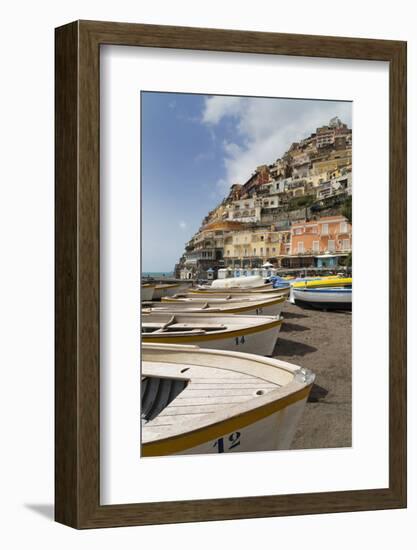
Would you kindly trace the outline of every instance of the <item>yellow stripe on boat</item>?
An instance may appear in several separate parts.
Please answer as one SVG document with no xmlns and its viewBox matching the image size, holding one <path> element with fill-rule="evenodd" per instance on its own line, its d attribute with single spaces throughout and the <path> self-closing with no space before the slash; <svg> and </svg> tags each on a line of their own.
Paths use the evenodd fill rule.
<svg viewBox="0 0 417 550">
<path fill-rule="evenodd" d="M 174 284 L 168 283 L 164 283 L 160 284 L 156 284 L 156 288 L 161 289 L 172 289 L 177 288 L 181 286 L 181 283 Z"/>
<path fill-rule="evenodd" d="M 287 298 L 284 296 L 280 296 L 275 299 L 268 299 L 250 302 L 243 299 L 241 303 L 237 301 L 211 302 L 188 301 L 190 302 L 181 301 L 171 297 L 164 299 L 162 303 L 166 303 L 168 308 L 170 304 L 194 304 L 197 309 L 199 303 L 207 303 L 214 309 L 221 309 L 221 314 L 234 313 L 239 313 L 252 310 L 256 308 L 260 309 L 279 304 L 285 302 Z M 238 307 L 243 301 L 249 304 L 241 307 Z M 222 308 L 219 306 L 229 306 L 229 308 Z M 210 314 L 210 308 L 206 310 Z"/>
<path fill-rule="evenodd" d="M 305 282 L 299 281 L 292 284 L 293 288 L 315 288 L 334 287 L 350 285 L 352 284 L 352 278 L 325 278 L 327 279 L 306 280 Z"/>
<path fill-rule="evenodd" d="M 231 432 L 237 431 L 263 419 L 286 407 L 306 398 L 311 390 L 312 384 L 296 392 L 281 399 L 250 410 L 240 415 L 197 430 L 174 436 L 158 441 L 146 443 L 142 444 L 142 457 L 148 457 L 169 455 L 190 449 L 206 442 L 217 439 Z"/>
<path fill-rule="evenodd" d="M 146 334 L 142 334 L 142 343 L 159 343 L 184 344 L 200 342 L 233 338 L 270 330 L 281 325 L 284 319 L 280 318 L 271 322 L 257 325 L 256 326 L 238 330 L 213 333 L 207 333 L 191 336 L 180 336 L 152 337 L 152 333 Z"/>
<path fill-rule="evenodd" d="M 224 294 L 229 294 L 234 296 L 238 296 L 241 294 L 250 294 L 255 296 L 258 294 L 266 295 L 270 293 L 273 294 L 282 294 L 289 293 L 290 289 L 290 285 L 287 287 L 282 287 L 274 288 L 271 286 L 266 286 L 264 287 L 259 287 L 247 289 L 238 289 L 234 288 L 220 289 L 211 290 L 207 289 L 190 289 L 188 292 L 192 294 L 199 294 L 209 296 L 213 294 L 219 295 Z"/>
<path fill-rule="evenodd" d="M 233 302 L 230 302 L 230 310 L 224 309 L 226 310 L 222 310 L 222 313 L 226 313 L 230 311 L 230 313 L 239 313 L 252 310 L 256 307 L 256 308 L 260 309 L 279 304 L 286 301 L 286 297 L 279 297 L 278 299 L 257 303 L 259 302 L 252 302 L 252 305 L 236 308 L 233 307 Z M 219 305 L 223 305 L 223 303 L 213 303 L 213 308 Z M 225 305 L 229 305 L 226 301 Z"/>
</svg>

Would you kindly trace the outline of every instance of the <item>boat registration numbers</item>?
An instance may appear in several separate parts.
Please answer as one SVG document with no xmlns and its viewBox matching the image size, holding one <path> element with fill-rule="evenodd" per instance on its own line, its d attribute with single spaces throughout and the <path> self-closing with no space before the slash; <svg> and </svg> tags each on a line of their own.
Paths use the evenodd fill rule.
<svg viewBox="0 0 417 550">
<path fill-rule="evenodd" d="M 214 448 L 217 448 L 217 452 L 220 453 L 228 452 L 240 445 L 241 441 L 240 442 L 241 432 L 234 432 L 227 437 L 223 437 L 216 440 L 213 445 Z"/>
</svg>

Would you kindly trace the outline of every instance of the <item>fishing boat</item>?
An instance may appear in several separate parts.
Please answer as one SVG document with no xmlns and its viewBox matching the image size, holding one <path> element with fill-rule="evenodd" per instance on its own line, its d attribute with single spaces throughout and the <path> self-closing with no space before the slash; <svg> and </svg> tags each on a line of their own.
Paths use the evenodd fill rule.
<svg viewBox="0 0 417 550">
<path fill-rule="evenodd" d="M 150 313 L 142 313 L 142 343 L 151 343 L 193 344 L 205 348 L 212 348 L 226 350 L 234 350 L 267 356 L 272 354 L 275 347 L 279 331 L 282 324 L 282 317 L 278 316 L 234 315 L 216 314 L 210 315 L 199 313 L 192 313 L 152 312 Z"/>
<path fill-rule="evenodd" d="M 288 289 L 290 284 L 287 280 L 279 276 L 275 275 L 276 276 L 272 276 L 268 279 L 274 289 Z"/>
<path fill-rule="evenodd" d="M 289 449 L 315 377 L 311 371 L 282 361 L 234 351 L 206 350 L 191 346 L 144 344 L 142 348 L 141 390 L 142 456 L 146 457 L 179 454 L 203 454 L 278 450 Z"/>
<path fill-rule="evenodd" d="M 194 295 L 182 295 L 171 297 L 163 298 L 161 302 L 142 302 L 142 311 L 147 312 L 158 311 L 193 312 L 197 312 L 209 314 L 213 313 L 255 315 L 277 315 L 281 313 L 286 301 L 286 296 L 276 296 L 268 295 L 264 297 L 261 294 L 238 297 L 231 297 L 230 295 L 223 297 L 218 297 Z"/>
<path fill-rule="evenodd" d="M 224 289 L 237 288 L 246 289 L 263 287 L 265 284 L 265 280 L 262 276 L 258 275 L 250 276 L 235 277 L 224 279 L 217 279 L 213 281 L 210 287 L 212 289 Z"/>
<path fill-rule="evenodd" d="M 258 294 L 265 296 L 271 294 L 274 296 L 288 296 L 290 293 L 290 284 L 286 287 L 278 288 L 273 288 L 271 284 L 267 284 L 262 287 L 247 289 L 230 288 L 224 289 L 211 289 L 199 287 L 190 289 L 187 293 L 209 296 L 219 296 L 230 295 L 237 296 L 248 293 L 253 295 Z"/>
<path fill-rule="evenodd" d="M 181 283 L 180 281 L 180 286 L 178 291 L 176 292 L 187 292 L 193 285 L 193 283 L 188 281 L 182 281 Z"/>
<path fill-rule="evenodd" d="M 292 284 L 292 288 L 316 288 L 333 287 L 352 288 L 352 278 L 344 277 L 330 276 L 328 277 L 322 277 L 303 279 L 296 279 Z"/>
<path fill-rule="evenodd" d="M 228 293 L 204 293 L 206 294 L 196 293 L 192 292 L 179 293 L 169 297 L 165 297 L 160 300 L 163 302 L 175 302 L 204 301 L 212 303 L 229 303 L 247 301 L 255 301 L 271 299 L 282 298 L 282 294 L 280 292 L 272 293 L 273 292 L 265 293 L 252 293 L 248 292 L 244 293 L 243 292 L 235 293 L 232 292 Z"/>
<path fill-rule="evenodd" d="M 156 284 L 148 283 L 146 283 L 141 285 L 141 301 L 149 301 L 153 299 L 154 292 Z"/>
<path fill-rule="evenodd" d="M 155 287 L 153 295 L 153 300 L 159 300 L 163 297 L 167 296 L 171 296 L 181 291 L 185 287 L 180 283 L 157 283 Z"/>
<path fill-rule="evenodd" d="M 291 303 L 295 303 L 294 291 L 297 289 L 307 289 L 332 288 L 341 288 L 352 289 L 352 278 L 330 276 L 328 277 L 316 277 L 301 279 L 297 279 L 292 282 L 289 295 L 289 300 Z"/>
<path fill-rule="evenodd" d="M 332 287 L 325 287 L 323 288 L 293 288 L 293 299 L 295 304 L 314 308 L 327 310 L 331 309 L 338 310 L 352 310 L 352 288 Z"/>
</svg>

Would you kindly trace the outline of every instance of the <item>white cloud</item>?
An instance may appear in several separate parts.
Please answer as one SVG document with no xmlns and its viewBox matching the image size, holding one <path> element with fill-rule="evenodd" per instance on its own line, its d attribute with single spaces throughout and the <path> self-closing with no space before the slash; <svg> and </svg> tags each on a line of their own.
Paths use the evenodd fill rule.
<svg viewBox="0 0 417 550">
<path fill-rule="evenodd" d="M 180 221 L 179 223 L 179 227 L 183 230 L 185 230 L 187 226 L 186 222 L 184 221 Z"/>
<path fill-rule="evenodd" d="M 327 123 L 332 117 L 337 115 L 344 122 L 351 126 L 351 103 L 347 102 L 264 98 L 246 98 L 226 96 L 214 96 L 206 98 L 202 118 L 202 122 L 207 125 L 210 131 L 215 131 L 218 124 L 225 119 L 232 123 L 235 132 L 234 136 L 222 140 L 225 177 L 216 184 L 220 189 L 223 184 L 223 194 L 227 192 L 231 184 L 238 183 L 244 183 L 259 165 L 271 163 L 285 152 L 294 141 L 298 141 L 314 132 L 317 127 Z"/>
<path fill-rule="evenodd" d="M 202 119 L 205 123 L 214 125 L 219 123 L 222 117 L 227 116 L 239 115 L 244 98 L 229 96 L 212 96 L 206 99 L 205 106 Z"/>
</svg>

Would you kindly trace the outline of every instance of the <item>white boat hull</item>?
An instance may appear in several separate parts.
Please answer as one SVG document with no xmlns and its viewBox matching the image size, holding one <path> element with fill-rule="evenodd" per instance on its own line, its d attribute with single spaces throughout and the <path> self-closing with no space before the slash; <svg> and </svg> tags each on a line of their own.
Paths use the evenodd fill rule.
<svg viewBox="0 0 417 550">
<path fill-rule="evenodd" d="M 272 356 L 277 340 L 281 325 L 273 328 L 246 335 L 240 336 L 209 340 L 203 340 L 195 342 L 195 345 L 207 349 L 217 349 L 227 351 L 235 351 L 260 355 L 267 356 Z"/>
<path fill-rule="evenodd" d="M 327 289 L 303 290 L 292 288 L 292 295 L 293 303 L 326 309 L 351 309 L 352 301 L 352 291 L 347 289 Z"/>
<path fill-rule="evenodd" d="M 240 296 L 249 294 L 260 299 L 265 298 L 269 299 L 273 297 L 288 296 L 290 292 L 290 287 L 279 288 L 275 288 L 265 285 L 262 287 L 247 289 L 219 289 L 211 290 L 198 288 L 188 292 L 191 294 L 199 297 L 221 297 L 227 295 L 237 298 Z"/>
<path fill-rule="evenodd" d="M 177 453 L 185 455 L 194 454 L 212 454 L 238 452 L 269 451 L 274 450 L 285 450 L 290 448 L 293 439 L 307 400 L 307 395 L 301 400 L 296 402 L 258 421 L 243 428 L 240 428 L 217 439 L 211 440 L 199 445 Z"/>
<path fill-rule="evenodd" d="M 235 314 L 248 315 L 258 315 L 279 316 L 283 309 L 285 303 L 283 300 L 282 302 L 270 305 L 259 307 L 254 307 L 251 309 L 242 312 L 238 312 Z"/>
<path fill-rule="evenodd" d="M 218 289 L 234 288 L 254 288 L 262 286 L 264 283 L 264 278 L 258 275 L 253 276 L 249 276 L 237 277 L 225 279 L 218 279 L 212 282 L 211 287 L 213 289 Z"/>
<path fill-rule="evenodd" d="M 199 302 L 192 302 L 194 301 L 184 302 L 162 301 L 160 306 L 154 307 L 153 312 L 187 313 L 193 312 L 203 313 L 208 316 L 214 313 L 218 313 L 238 315 L 257 315 L 278 316 L 281 314 L 284 307 L 285 301 L 277 302 L 272 304 L 258 305 L 254 303 L 252 307 L 246 305 L 240 308 L 240 304 L 231 302 L 228 305 L 227 301 L 218 303 L 210 301 L 206 302 L 210 305 L 210 309 L 199 309 Z M 144 308 L 148 307 L 152 310 L 152 304 L 147 304 Z M 215 308 L 219 308 L 217 312 Z"/>
<path fill-rule="evenodd" d="M 146 287 L 142 286 L 141 289 L 141 301 L 151 301 L 153 298 L 154 292 L 154 288 L 156 287 L 152 286 Z"/>
<path fill-rule="evenodd" d="M 178 284 L 179 285 L 174 285 L 167 287 L 163 286 L 162 288 L 156 287 L 155 288 L 153 295 L 153 300 L 160 300 L 162 297 L 173 296 L 179 292 L 181 292 L 181 289 L 184 288 L 183 286 Z"/>
<path fill-rule="evenodd" d="M 245 311 L 239 312 L 232 312 L 240 315 L 260 315 L 275 316 L 279 316 L 282 312 L 284 305 L 284 301 L 269 305 L 260 306 L 254 307 Z"/>
<path fill-rule="evenodd" d="M 275 348 L 282 321 L 265 328 L 261 325 L 257 331 L 237 330 L 228 334 L 211 334 L 199 336 L 186 335 L 182 336 L 174 333 L 171 335 L 165 335 L 155 338 L 151 333 L 142 335 L 142 343 L 159 343 L 183 345 L 187 345 L 191 344 L 206 349 L 214 349 L 228 351 L 234 351 L 248 353 L 265 356 L 271 356 Z"/>
<path fill-rule="evenodd" d="M 315 378 L 311 371 L 282 361 L 244 353 L 202 349 L 192 346 L 145 344 L 142 348 L 141 398 L 142 455 L 147 457 L 180 454 L 212 454 L 290 449 L 296 430 Z"/>
</svg>

